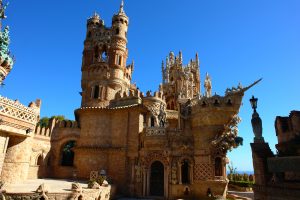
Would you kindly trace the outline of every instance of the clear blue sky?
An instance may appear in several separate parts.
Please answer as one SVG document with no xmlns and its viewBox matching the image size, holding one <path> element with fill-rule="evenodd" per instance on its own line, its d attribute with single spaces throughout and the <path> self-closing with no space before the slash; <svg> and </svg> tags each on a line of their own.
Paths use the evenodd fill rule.
<svg viewBox="0 0 300 200">
<path fill-rule="evenodd" d="M 213 92 L 223 95 L 227 87 L 236 86 L 240 82 L 245 86 L 262 77 L 263 81 L 245 94 L 240 113 L 242 121 L 239 127 L 241 135 L 244 139 L 244 145 L 232 151 L 228 156 L 239 170 L 252 170 L 252 158 L 249 144 L 253 138 L 250 122 L 252 112 L 249 102 L 252 93 L 259 98 L 258 109 L 263 121 L 264 136 L 274 151 L 274 146 L 277 141 L 274 128 L 274 120 L 276 115 L 287 116 L 292 109 L 300 109 L 300 95 L 299 91 L 300 81 L 300 1 L 264 0 L 234 0 L 230 1 L 226 0 L 187 0 L 183 1 L 175 0 L 153 0 L 149 1 L 131 0 L 125 0 L 125 10 L 130 19 L 130 23 L 128 35 L 129 63 L 133 58 L 135 62 L 135 70 L 133 78 L 141 90 L 156 90 L 161 80 L 161 62 L 171 50 L 175 52 L 182 50 L 185 64 L 198 52 L 201 63 L 201 77 L 203 81 L 206 72 L 210 73 L 213 83 Z M 80 106 L 81 59 L 86 28 L 86 20 L 96 10 L 109 27 L 111 23 L 111 17 L 119 8 L 120 0 L 83 0 L 79 1 L 63 0 L 39 0 L 17 1 L 11 0 L 7 13 L 8 19 L 4 22 L 11 27 L 11 52 L 16 56 L 16 63 L 11 73 L 5 81 L 5 87 L 0 89 L 2 95 L 14 99 L 19 99 L 24 105 L 37 98 L 42 98 L 42 116 L 63 115 L 70 119 L 74 119 L 73 111 Z"/>
</svg>

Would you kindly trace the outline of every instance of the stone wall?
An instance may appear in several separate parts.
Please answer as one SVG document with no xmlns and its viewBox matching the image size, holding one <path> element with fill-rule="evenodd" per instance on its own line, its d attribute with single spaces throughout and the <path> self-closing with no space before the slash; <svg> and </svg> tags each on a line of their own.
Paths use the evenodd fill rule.
<svg viewBox="0 0 300 200">
<path fill-rule="evenodd" d="M 4 161 L 6 152 L 9 139 L 8 135 L 4 132 L 0 132 L 0 174 L 1 174 Z"/>
<path fill-rule="evenodd" d="M 17 183 L 21 181 L 26 180 L 27 178 L 30 162 L 31 149 L 32 141 L 32 137 L 23 138 L 23 137 L 14 136 L 10 136 L 10 137 L 4 162 L 2 170 L 2 181 L 9 183 Z"/>
</svg>

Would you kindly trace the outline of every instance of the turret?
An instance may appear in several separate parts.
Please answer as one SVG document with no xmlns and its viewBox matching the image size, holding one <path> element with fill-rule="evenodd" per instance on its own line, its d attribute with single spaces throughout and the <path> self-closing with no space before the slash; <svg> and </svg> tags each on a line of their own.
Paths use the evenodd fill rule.
<svg viewBox="0 0 300 200">
<path fill-rule="evenodd" d="M 173 52 L 169 52 L 169 57 L 166 58 L 166 67 L 162 63 L 162 86 L 166 100 L 167 105 L 167 109 L 174 110 L 178 109 L 179 98 L 181 102 L 185 102 L 190 99 L 198 97 L 200 93 L 200 79 L 199 66 L 198 53 L 194 61 L 193 58 L 187 65 L 183 65 L 183 55 L 181 51 L 176 57 Z"/>
<path fill-rule="evenodd" d="M 114 15 L 112 19 L 112 27 L 110 28 L 105 26 L 104 22 L 97 13 L 96 13 L 87 20 L 87 27 L 86 38 L 84 42 L 84 46 L 82 66 L 82 106 L 84 107 L 88 106 L 97 107 L 105 107 L 109 105 L 110 101 L 114 99 L 116 93 L 121 92 L 121 93 L 128 92 L 133 88 L 131 84 L 132 74 L 134 67 L 134 63 L 126 65 L 128 55 L 127 44 L 127 40 L 128 20 L 129 20 L 124 11 L 124 4 L 122 0 L 120 8 L 117 14 Z"/>
<path fill-rule="evenodd" d="M 131 70 L 129 65 L 127 68 L 126 64 L 128 56 L 127 41 L 127 34 L 129 19 L 124 11 L 124 4 L 122 0 L 120 7 L 119 12 L 113 16 L 112 20 L 111 35 L 111 46 L 108 54 L 109 58 L 109 65 L 111 68 L 111 78 L 110 76 L 111 83 L 111 87 L 117 90 L 127 91 L 130 87 L 131 75 Z"/>
</svg>

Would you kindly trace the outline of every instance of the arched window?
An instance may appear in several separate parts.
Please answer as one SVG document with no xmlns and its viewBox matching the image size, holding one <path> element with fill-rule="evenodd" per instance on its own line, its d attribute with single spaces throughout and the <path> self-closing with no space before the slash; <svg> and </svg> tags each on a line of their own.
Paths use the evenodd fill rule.
<svg viewBox="0 0 300 200">
<path fill-rule="evenodd" d="M 150 126 L 153 127 L 155 126 L 155 118 L 152 116 L 150 119 Z"/>
<path fill-rule="evenodd" d="M 120 31 L 119 28 L 117 28 L 115 33 L 117 34 L 115 35 L 119 35 Z"/>
<path fill-rule="evenodd" d="M 119 56 L 119 60 L 118 65 L 122 65 L 122 56 Z"/>
<path fill-rule="evenodd" d="M 181 178 L 182 184 L 189 184 L 190 180 L 189 179 L 189 164 L 188 160 L 184 160 L 182 163 L 181 168 L 181 176 L 182 176 Z"/>
<path fill-rule="evenodd" d="M 74 141 L 68 141 L 62 148 L 62 153 L 61 151 L 62 156 L 61 165 L 64 166 L 73 166 L 74 158 L 74 154 L 73 147 L 75 146 L 76 142 Z"/>
<path fill-rule="evenodd" d="M 97 61 L 99 58 L 99 49 L 97 45 L 94 49 L 94 57 Z"/>
<path fill-rule="evenodd" d="M 94 88 L 94 98 L 97 99 L 98 99 L 99 95 L 99 87 L 97 84 Z"/>
<path fill-rule="evenodd" d="M 222 161 L 220 157 L 216 157 L 218 158 L 215 158 L 215 176 L 222 176 Z"/>
</svg>

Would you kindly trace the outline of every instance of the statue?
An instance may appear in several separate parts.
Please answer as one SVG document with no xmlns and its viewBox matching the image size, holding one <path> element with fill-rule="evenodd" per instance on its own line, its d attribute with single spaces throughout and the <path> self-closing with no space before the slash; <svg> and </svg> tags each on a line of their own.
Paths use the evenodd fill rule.
<svg viewBox="0 0 300 200">
<path fill-rule="evenodd" d="M 9 33 L 9 26 L 6 26 L 3 32 L 0 32 L 0 49 L 2 56 L 3 54 L 7 54 L 9 53 L 8 46 L 10 42 Z"/>
<path fill-rule="evenodd" d="M 8 5 L 8 2 L 7 4 L 3 6 L 3 4 L 2 0 L 0 0 L 0 18 L 3 19 L 7 18 L 5 15 L 5 11 Z"/>
<path fill-rule="evenodd" d="M 160 122 L 160 127 L 164 127 L 166 122 L 166 118 L 165 107 L 162 103 L 160 106 L 160 112 L 158 116 L 159 124 Z"/>
<path fill-rule="evenodd" d="M 212 90 L 211 92 L 212 86 L 211 79 L 209 75 L 208 74 L 207 72 L 206 74 L 206 78 L 204 82 L 205 92 L 205 96 L 207 97 L 211 97 L 212 95 Z"/>
<path fill-rule="evenodd" d="M 260 118 L 258 113 L 255 110 L 254 113 L 253 112 L 251 122 L 253 130 L 255 136 L 254 141 L 257 142 L 263 142 L 264 140 L 264 138 L 262 136 L 262 122 L 261 118 Z"/>
</svg>

